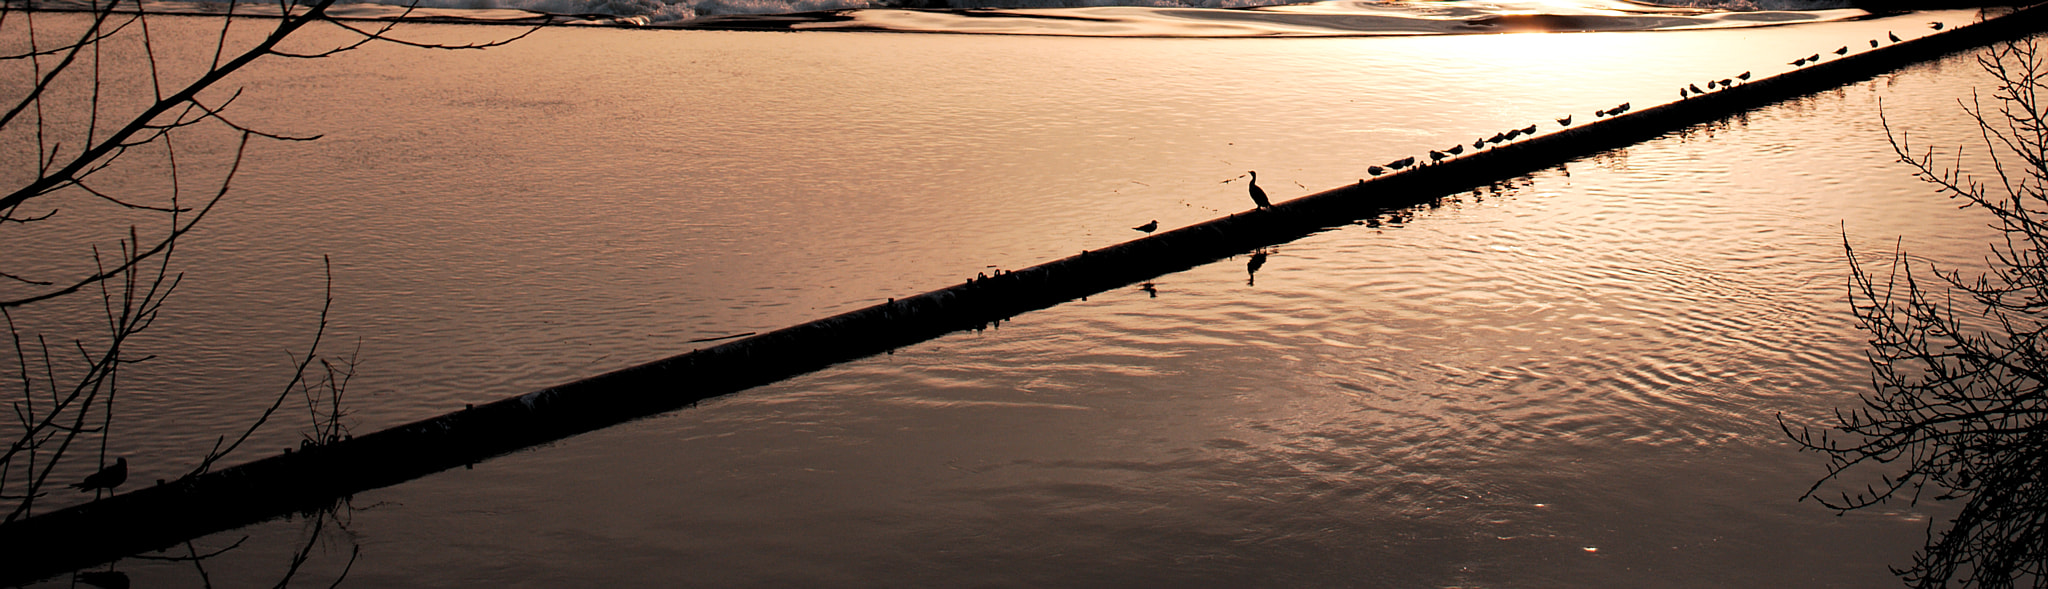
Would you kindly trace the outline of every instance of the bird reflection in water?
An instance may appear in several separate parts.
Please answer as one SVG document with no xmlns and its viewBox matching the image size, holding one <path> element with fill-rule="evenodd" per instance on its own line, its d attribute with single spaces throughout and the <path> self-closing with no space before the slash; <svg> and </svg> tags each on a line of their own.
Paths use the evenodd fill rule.
<svg viewBox="0 0 2048 589">
<path fill-rule="evenodd" d="M 1248 262 L 1246 267 L 1247 273 L 1247 286 L 1255 286 L 1256 273 L 1265 264 L 1268 254 L 1266 250 L 1262 248 L 1253 251 Z"/>
</svg>

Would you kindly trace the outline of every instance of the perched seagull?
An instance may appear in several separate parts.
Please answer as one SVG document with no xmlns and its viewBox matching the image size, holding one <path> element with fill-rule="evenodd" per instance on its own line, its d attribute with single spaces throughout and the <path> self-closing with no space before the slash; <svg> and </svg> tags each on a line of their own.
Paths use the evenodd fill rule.
<svg viewBox="0 0 2048 589">
<path fill-rule="evenodd" d="M 1848 46 L 1844 46 L 1834 51 L 1835 54 L 1840 55 L 1845 55 L 1848 51 Z"/>
<path fill-rule="evenodd" d="M 1572 115 L 1569 115 L 1555 120 L 1561 126 L 1570 126 L 1572 119 Z"/>
<path fill-rule="evenodd" d="M 1369 166 L 1367 170 L 1371 176 L 1379 176 L 1385 173 L 1385 169 L 1379 166 Z"/>
<path fill-rule="evenodd" d="M 1702 90 L 1695 84 L 1689 84 L 1688 86 L 1694 94 L 1705 94 L 1706 92 Z"/>
<path fill-rule="evenodd" d="M 1158 221 L 1153 220 L 1145 224 L 1132 228 L 1132 229 L 1149 234 L 1157 230 L 1159 226 Z"/>
<path fill-rule="evenodd" d="M 91 491 L 101 489 L 112 489 L 119 486 L 125 482 L 128 472 L 127 464 L 124 457 L 118 457 L 117 462 L 113 465 L 105 467 L 81 481 L 70 486 L 81 491 Z"/>
<path fill-rule="evenodd" d="M 1746 71 L 1735 77 L 1738 79 L 1745 81 L 1745 82 L 1751 79 L 1752 75 L 1751 71 Z"/>
<path fill-rule="evenodd" d="M 1251 180 L 1248 186 L 1248 191 L 1257 208 L 1264 209 L 1272 206 L 1265 192 L 1256 183 L 1256 172 L 1250 170 Z"/>
<path fill-rule="evenodd" d="M 1896 43 L 1901 42 L 1901 39 L 1894 34 L 1888 31 L 1888 36 L 1892 43 Z"/>
<path fill-rule="evenodd" d="M 1458 144 L 1460 145 L 1455 145 L 1446 151 L 1452 155 L 1458 155 L 1463 153 L 1465 148 L 1462 144 Z"/>
<path fill-rule="evenodd" d="M 1439 162 L 1448 157 L 1448 154 L 1435 150 L 1429 150 L 1429 156 L 1433 162 Z"/>
</svg>

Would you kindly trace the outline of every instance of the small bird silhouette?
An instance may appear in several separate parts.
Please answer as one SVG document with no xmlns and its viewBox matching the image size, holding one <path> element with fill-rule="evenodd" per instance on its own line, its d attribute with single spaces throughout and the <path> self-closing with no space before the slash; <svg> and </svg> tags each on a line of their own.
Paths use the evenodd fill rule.
<svg viewBox="0 0 2048 589">
<path fill-rule="evenodd" d="M 1940 22 L 1930 22 L 1930 27 L 1934 30 L 1938 31 L 1943 29 L 1946 23 Z"/>
<path fill-rule="evenodd" d="M 1746 81 L 1750 80 L 1753 74 L 1749 71 L 1745 71 L 1737 76 L 1736 77 L 1741 80 Z"/>
<path fill-rule="evenodd" d="M 1846 45 L 1834 51 L 1835 54 L 1840 55 L 1846 55 L 1849 49 Z"/>
<path fill-rule="evenodd" d="M 1400 160 L 1396 160 L 1387 164 L 1387 167 L 1396 170 L 1401 170 L 1415 163 L 1415 158 L 1411 156 Z"/>
<path fill-rule="evenodd" d="M 1487 143 L 1487 138 L 1482 138 L 1477 140 L 1473 143 L 1473 147 L 1477 149 L 1485 147 Z"/>
<path fill-rule="evenodd" d="M 1379 166 L 1369 166 L 1367 170 L 1371 176 L 1379 176 L 1385 173 L 1385 169 Z"/>
<path fill-rule="evenodd" d="M 1706 92 L 1702 90 L 1695 84 L 1688 84 L 1689 87 L 1693 93 L 1698 94 L 1705 94 Z"/>
<path fill-rule="evenodd" d="M 1158 298 L 1158 293 L 1155 284 L 1149 281 L 1140 285 L 1139 289 L 1149 294 L 1149 298 Z"/>
<path fill-rule="evenodd" d="M 1513 138 L 1503 133 L 1497 133 L 1493 136 L 1487 139 L 1488 142 L 1497 144 L 1511 140 Z"/>
<path fill-rule="evenodd" d="M 1893 33 L 1888 31 L 1887 34 L 1891 42 L 1896 43 L 1901 42 L 1901 39 Z"/>
<path fill-rule="evenodd" d="M 1807 58 L 1800 58 L 1788 64 L 1796 67 L 1805 65 L 1807 62 Z"/>
<path fill-rule="evenodd" d="M 1631 108 L 1630 103 L 1623 103 L 1611 110 L 1610 116 L 1617 115 L 1628 112 Z"/>
<path fill-rule="evenodd" d="M 1251 178 L 1248 188 L 1249 195 L 1254 202 L 1257 208 L 1262 209 L 1269 208 L 1272 206 L 1264 190 L 1259 187 L 1256 182 L 1256 171 L 1250 171 Z"/>
<path fill-rule="evenodd" d="M 1874 39 L 1869 41 L 1871 48 L 1877 48 L 1880 46 L 1880 42 Z"/>
<path fill-rule="evenodd" d="M 1504 136 L 1506 141 L 1511 141 L 1519 137 L 1522 133 L 1520 129 L 1514 129 L 1507 132 Z"/>
<path fill-rule="evenodd" d="M 1818 63 L 1820 60 L 1820 54 L 1815 54 L 1806 58 L 1806 61 L 1810 63 Z"/>
<path fill-rule="evenodd" d="M 1707 89 L 1712 89 L 1716 88 L 1719 82 L 1714 80 L 1710 80 L 1707 85 Z"/>
<path fill-rule="evenodd" d="M 1572 119 L 1572 115 L 1569 115 L 1555 120 L 1561 126 L 1570 126 Z"/>
<path fill-rule="evenodd" d="M 1724 79 L 1720 80 L 1720 84 L 1723 89 L 1729 88 L 1733 86 L 1733 79 Z"/>
<path fill-rule="evenodd" d="M 1689 91 L 1686 87 L 1681 87 L 1679 91 L 1682 100 L 1690 97 Z"/>
<path fill-rule="evenodd" d="M 1132 228 L 1132 229 L 1149 234 L 1157 230 L 1159 226 L 1157 220 L 1153 220 L 1145 224 Z"/>
<path fill-rule="evenodd" d="M 89 491 L 101 489 L 112 489 L 119 486 L 125 482 L 128 472 L 127 464 L 124 457 L 118 457 L 117 462 L 113 465 L 105 467 L 81 481 L 70 486 L 81 491 Z"/>
<path fill-rule="evenodd" d="M 1520 130 L 1523 135 L 1528 135 L 1533 136 L 1537 131 L 1537 125 L 1532 124 Z"/>
<path fill-rule="evenodd" d="M 1465 149 L 1461 143 L 1450 148 L 1447 152 L 1453 155 L 1458 155 L 1463 153 Z"/>
<path fill-rule="evenodd" d="M 1429 156 L 1433 162 L 1439 162 L 1448 157 L 1448 154 L 1435 150 L 1429 150 Z"/>
</svg>

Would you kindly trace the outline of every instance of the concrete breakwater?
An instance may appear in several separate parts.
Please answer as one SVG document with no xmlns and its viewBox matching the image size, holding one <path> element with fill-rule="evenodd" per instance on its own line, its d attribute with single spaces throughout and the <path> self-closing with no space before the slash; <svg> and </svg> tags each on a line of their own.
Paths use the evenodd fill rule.
<svg viewBox="0 0 2048 589">
<path fill-rule="evenodd" d="M 1034 267 L 886 303 L 823 320 L 357 438 L 346 443 L 298 452 L 36 518 L 36 528 L 0 530 L 9 565 L 41 564 L 98 549 L 104 558 L 172 543 L 179 538 L 324 504 L 333 497 L 403 480 L 781 378 L 1127 284 L 1405 206 L 1557 164 L 1760 104 L 1889 69 L 1910 59 L 1870 60 L 1864 73 L 1840 67 L 1883 52 L 1869 52 L 1811 67 L 1782 79 L 1766 80 L 1686 101 L 1678 110 L 1647 109 L 1624 116 L 1286 203 L 1274 209 L 1240 214 Z"/>
</svg>

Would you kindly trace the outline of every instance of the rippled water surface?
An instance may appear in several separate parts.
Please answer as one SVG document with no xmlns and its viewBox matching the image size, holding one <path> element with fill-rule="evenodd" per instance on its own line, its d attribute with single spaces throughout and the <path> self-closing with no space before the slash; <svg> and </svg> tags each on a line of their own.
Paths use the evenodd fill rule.
<svg viewBox="0 0 2048 589">
<path fill-rule="evenodd" d="M 1867 387 L 1859 340 L 1847 317 L 1843 239 L 1874 252 L 1895 242 L 1936 261 L 1970 262 L 1990 235 L 1981 218 L 1933 195 L 1893 162 L 1877 110 L 1933 145 L 1970 140 L 1955 101 L 1986 81 L 1965 55 L 1737 116 L 1427 206 L 1378 226 L 1354 225 L 1155 280 L 1157 296 L 1126 288 L 652 418 L 356 497 L 349 533 L 324 536 L 309 575 L 330 575 L 360 546 L 350 579 L 363 585 L 576 585 L 1819 586 L 1884 586 L 1941 511 L 1903 506 L 1839 516 L 1795 499 L 1821 468 L 1785 443 L 1776 416 L 1817 417 Z M 137 426 L 162 435 L 120 447 L 145 479 L 166 476 L 235 420 L 198 419 L 264 398 L 317 310 L 321 254 L 336 262 L 336 340 L 361 349 L 355 418 L 362 432 L 689 350 L 691 339 L 770 329 L 949 284 L 990 267 L 1014 268 L 1125 240 L 1146 219 L 1177 227 L 1248 207 L 1241 174 L 1252 169 L 1277 200 L 1356 181 L 1366 166 L 1564 115 L 1675 98 L 1675 87 L 1741 72 L 1778 73 L 1789 59 L 1969 15 L 1952 13 L 1720 31 L 1333 39 L 1115 39 L 554 29 L 500 50 L 440 54 L 384 47 L 310 64 L 270 64 L 244 77 L 249 123 L 328 136 L 311 144 L 264 145 L 227 206 L 187 248 L 188 280 L 156 341 L 181 341 L 132 378 Z M 284 520 L 199 540 L 201 551 L 249 534 L 258 541 L 208 569 L 214 582 L 274 579 L 302 523 Z M 146 586 L 196 584 L 187 565 L 124 561 Z M 495 28 L 420 27 L 423 36 L 488 37 Z"/>
</svg>

